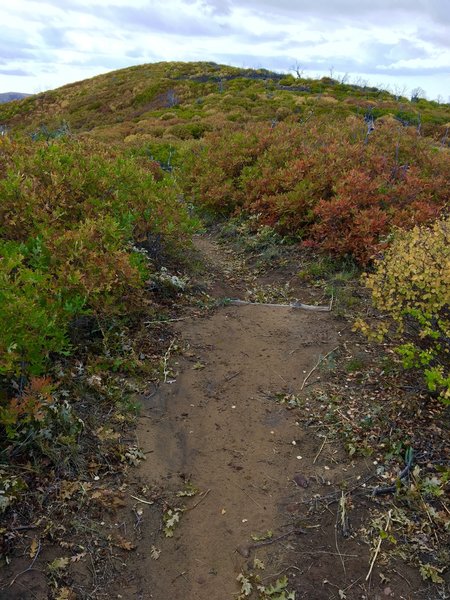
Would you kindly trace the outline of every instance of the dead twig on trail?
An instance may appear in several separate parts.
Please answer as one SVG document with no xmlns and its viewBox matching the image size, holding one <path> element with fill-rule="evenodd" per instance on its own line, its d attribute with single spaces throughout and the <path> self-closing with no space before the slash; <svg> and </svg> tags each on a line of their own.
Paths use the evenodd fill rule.
<svg viewBox="0 0 450 600">
<path fill-rule="evenodd" d="M 260 509 L 264 510 L 264 507 L 260 504 L 249 494 L 243 488 L 239 488 L 249 499 L 253 501 L 255 505 L 259 507 Z"/>
<path fill-rule="evenodd" d="M 37 547 L 36 553 L 32 561 L 29 566 L 25 569 L 17 574 L 15 576 L 11 581 L 8 586 L 8 587 L 12 587 L 18 577 L 32 570 L 35 563 L 40 553 L 41 547 L 41 542 L 39 539 L 38 545 L 38 549 Z"/>
<path fill-rule="evenodd" d="M 184 512 L 195 509 L 207 496 L 211 491 L 211 489 L 208 489 L 207 491 L 203 493 L 203 494 L 200 498 L 196 504 L 191 507 L 186 508 Z"/>
<path fill-rule="evenodd" d="M 326 435 L 322 444 L 313 461 L 313 464 L 315 464 L 321 453 L 327 441 L 327 437 Z"/>
<path fill-rule="evenodd" d="M 365 581 L 369 581 L 374 566 L 380 550 L 383 537 L 380 535 L 370 566 L 369 570 L 366 576 Z M 392 514 L 392 509 L 390 509 L 387 514 L 386 525 L 385 530 L 383 531 L 387 532 L 389 528 Z"/>
<path fill-rule="evenodd" d="M 184 571 L 180 573 L 171 581 L 172 584 L 178 579 L 181 577 L 183 577 L 187 583 L 188 581 L 188 580 L 185 576 L 188 572 L 189 571 Z"/>
<path fill-rule="evenodd" d="M 341 497 L 339 500 L 338 511 L 337 509 L 335 528 L 335 546 L 343 568 L 344 575 L 346 575 L 346 570 L 345 563 L 340 550 L 338 543 L 338 523 L 340 523 L 342 529 L 345 525 L 346 515 L 345 499 L 345 495 L 342 491 Z"/>
<path fill-rule="evenodd" d="M 142 499 L 130 494 L 130 497 L 139 502 L 145 504 L 149 505 L 153 505 L 155 503 L 152 501 L 148 501 L 144 499 Z"/>
<path fill-rule="evenodd" d="M 339 500 L 338 513 L 338 520 L 341 530 L 343 536 L 348 537 L 350 533 L 349 522 L 347 511 L 347 500 L 348 496 L 342 490 L 341 496 Z"/>
<path fill-rule="evenodd" d="M 236 549 L 236 553 L 237 552 L 246 558 L 250 555 L 250 551 L 256 548 L 262 547 L 268 545 L 270 545 L 288 537 L 293 534 L 306 534 L 307 532 L 303 529 L 299 528 L 295 528 L 279 536 L 251 544 L 248 546 L 243 546 Z"/>
<path fill-rule="evenodd" d="M 240 370 L 229 376 L 225 378 L 225 381 L 228 382 L 230 381 L 239 375 L 242 371 Z"/>
<path fill-rule="evenodd" d="M 145 325 L 158 324 L 163 324 L 172 322 L 176 322 L 180 321 L 185 320 L 189 317 L 179 317 L 181 318 L 176 318 L 160 320 L 145 321 L 144 324 Z"/>
<path fill-rule="evenodd" d="M 175 342 L 175 339 L 173 339 L 170 344 L 166 352 L 163 357 L 163 367 L 164 383 L 167 383 L 167 378 L 170 373 L 170 371 L 168 367 L 168 361 L 170 357 L 171 352 Z"/>
<path fill-rule="evenodd" d="M 339 348 L 339 346 L 337 346 L 330 351 L 325 355 L 323 357 L 319 357 L 319 359 L 317 363 L 316 364 L 307 375 L 304 380 L 300 389 L 303 390 L 309 378 L 312 374 L 325 359 Z"/>
<path fill-rule="evenodd" d="M 304 534 L 308 533 L 303 529 L 299 528 L 295 528 L 277 537 L 265 540 L 250 545 L 251 548 L 255 548 L 263 546 L 270 545 L 293 534 L 300 534 L 300 533 Z"/>
<path fill-rule="evenodd" d="M 238 299 L 231 299 L 227 304 L 236 305 L 255 305 L 260 306 L 275 307 L 294 308 L 311 311 L 326 312 L 331 312 L 331 304 L 327 306 L 319 305 L 312 305 L 304 304 L 300 302 L 296 301 L 289 304 L 266 303 L 254 302 L 246 301 Z"/>
</svg>

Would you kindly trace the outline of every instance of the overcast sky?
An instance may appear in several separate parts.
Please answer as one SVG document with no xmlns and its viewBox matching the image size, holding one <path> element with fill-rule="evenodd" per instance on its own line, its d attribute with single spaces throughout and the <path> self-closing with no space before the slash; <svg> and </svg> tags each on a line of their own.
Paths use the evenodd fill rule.
<svg viewBox="0 0 450 600">
<path fill-rule="evenodd" d="M 163 60 L 205 60 L 245 67 L 261 67 L 288 72 L 296 64 L 308 76 L 332 75 L 338 78 L 348 73 L 350 81 L 366 80 L 374 85 L 389 85 L 393 88 L 410 90 L 419 86 L 425 90 L 428 98 L 450 101 L 450 0 L 113 0 L 1 0 L 0 69 L 0 92 L 15 91 L 35 93 L 122 67 Z"/>
</svg>

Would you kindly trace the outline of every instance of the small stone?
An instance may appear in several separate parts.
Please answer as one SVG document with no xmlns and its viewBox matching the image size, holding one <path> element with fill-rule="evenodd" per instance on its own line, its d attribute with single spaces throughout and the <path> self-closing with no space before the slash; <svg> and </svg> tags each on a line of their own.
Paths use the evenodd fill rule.
<svg viewBox="0 0 450 600">
<path fill-rule="evenodd" d="M 245 558 L 248 558 L 250 554 L 250 551 L 248 547 L 246 546 L 240 546 L 235 550 Z"/>
<path fill-rule="evenodd" d="M 306 477 L 300 473 L 296 473 L 293 478 L 294 482 L 300 487 L 302 487 L 306 489 L 309 485 L 308 481 Z"/>
</svg>

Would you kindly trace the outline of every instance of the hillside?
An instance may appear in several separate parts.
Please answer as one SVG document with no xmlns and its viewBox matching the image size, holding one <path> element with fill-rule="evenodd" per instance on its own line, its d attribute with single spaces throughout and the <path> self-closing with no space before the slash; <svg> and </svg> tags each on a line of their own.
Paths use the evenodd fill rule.
<svg viewBox="0 0 450 600">
<path fill-rule="evenodd" d="M 155 63 L 122 69 L 36 95 L 0 108 L 0 123 L 16 130 L 34 134 L 42 125 L 49 131 L 57 131 L 65 122 L 72 132 L 83 132 L 102 140 L 136 143 L 150 138 L 177 139 L 199 138 L 208 130 L 220 129 L 230 123 L 242 124 L 251 121 L 299 121 L 311 115 L 327 115 L 338 120 L 354 114 L 374 120 L 387 114 L 401 123 L 421 128 L 422 134 L 442 138 L 450 121 L 450 106 L 422 99 L 412 102 L 403 97 L 397 97 L 380 89 L 341 83 L 326 76 L 320 80 L 302 79 L 265 70 L 243 69 L 205 62 L 201 63 Z"/>
<path fill-rule="evenodd" d="M 412 101 L 375 88 L 352 85 L 327 78 L 312 80 L 266 71 L 203 63 L 163 63 L 127 68 L 0 106 L 0 515 L 0 599 L 103 600 L 110 598 L 266 599 L 446 598 L 450 583 L 448 570 L 450 349 L 450 106 L 417 98 Z"/>
</svg>

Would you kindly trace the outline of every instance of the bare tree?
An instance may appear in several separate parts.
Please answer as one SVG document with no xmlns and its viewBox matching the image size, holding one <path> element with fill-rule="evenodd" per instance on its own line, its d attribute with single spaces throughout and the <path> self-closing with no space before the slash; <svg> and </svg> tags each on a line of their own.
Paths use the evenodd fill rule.
<svg viewBox="0 0 450 600">
<path fill-rule="evenodd" d="M 399 101 L 401 97 L 404 97 L 407 91 L 406 85 L 395 84 L 393 87 L 393 92 L 397 101 Z"/>
<path fill-rule="evenodd" d="M 421 87 L 417 87 L 411 90 L 411 102 L 417 102 L 421 99 L 425 99 L 426 97 L 426 93 Z"/>
<path fill-rule="evenodd" d="M 292 69 L 296 74 L 298 79 L 302 79 L 303 77 L 304 72 L 302 68 L 301 70 L 301 66 L 299 62 L 297 60 L 292 68 Z"/>
</svg>

